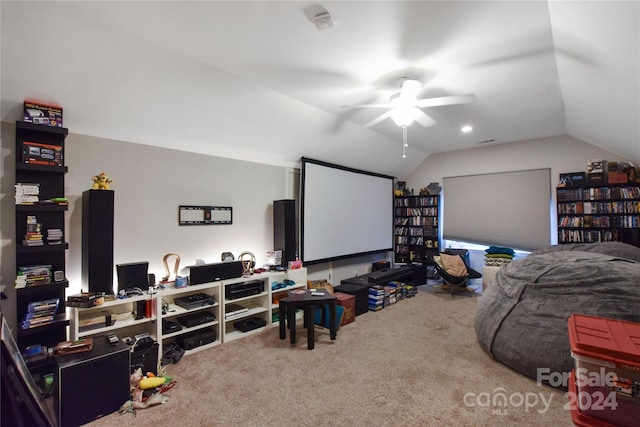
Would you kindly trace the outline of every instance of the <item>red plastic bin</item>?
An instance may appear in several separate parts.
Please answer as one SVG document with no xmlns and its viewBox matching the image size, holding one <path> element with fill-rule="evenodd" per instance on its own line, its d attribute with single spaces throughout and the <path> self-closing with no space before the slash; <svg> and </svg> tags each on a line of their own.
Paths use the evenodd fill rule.
<svg viewBox="0 0 640 427">
<path fill-rule="evenodd" d="M 640 323 L 636 323 L 579 314 L 571 314 L 568 323 L 568 330 L 572 353 L 576 366 L 573 375 L 575 390 L 574 394 L 575 402 L 577 402 L 582 421 L 588 420 L 593 424 L 579 424 L 574 421 L 577 425 L 588 425 L 603 426 L 596 423 L 602 421 L 621 427 L 638 426 L 638 419 L 640 415 Z"/>
</svg>

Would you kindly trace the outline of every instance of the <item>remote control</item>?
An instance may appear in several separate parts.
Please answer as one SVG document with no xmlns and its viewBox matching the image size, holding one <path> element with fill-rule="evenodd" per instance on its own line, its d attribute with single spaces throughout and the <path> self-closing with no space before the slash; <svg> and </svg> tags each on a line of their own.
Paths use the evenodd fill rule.
<svg viewBox="0 0 640 427">
<path fill-rule="evenodd" d="M 109 340 L 110 345 L 115 346 L 119 342 L 119 338 L 113 333 L 108 333 L 107 336 L 108 342 Z"/>
</svg>

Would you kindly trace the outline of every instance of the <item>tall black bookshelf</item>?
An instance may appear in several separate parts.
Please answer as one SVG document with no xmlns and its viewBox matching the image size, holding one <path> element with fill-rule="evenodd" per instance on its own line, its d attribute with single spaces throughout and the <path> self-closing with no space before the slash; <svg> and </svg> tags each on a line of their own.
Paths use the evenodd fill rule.
<svg viewBox="0 0 640 427">
<path fill-rule="evenodd" d="M 439 195 L 428 195 L 426 196 L 395 196 L 394 201 L 394 233 L 395 237 L 394 250 L 396 263 L 422 263 L 427 255 L 437 255 L 440 247 L 439 233 Z"/>
<path fill-rule="evenodd" d="M 640 247 L 640 183 L 625 183 L 574 187 L 560 187 L 556 188 L 557 202 L 558 244 L 577 243 L 585 243 L 609 241 L 618 241 Z"/>
<path fill-rule="evenodd" d="M 65 295 L 68 284 L 65 274 L 65 261 L 68 244 L 65 240 L 65 216 L 68 206 L 63 200 L 65 187 L 64 178 L 68 170 L 64 163 L 64 143 L 69 129 L 35 124 L 18 121 L 16 125 L 16 209 L 15 228 L 16 250 L 16 331 L 18 347 L 22 350 L 31 345 L 36 344 L 52 347 L 61 341 L 66 341 L 66 329 L 70 322 L 65 309 Z M 58 300 L 52 318 L 46 321 L 39 320 L 36 312 L 44 305 L 43 301 Z M 26 268 L 33 266 L 50 266 L 50 278 L 46 278 L 23 274 Z M 37 188 L 37 195 L 20 197 L 24 186 Z"/>
</svg>

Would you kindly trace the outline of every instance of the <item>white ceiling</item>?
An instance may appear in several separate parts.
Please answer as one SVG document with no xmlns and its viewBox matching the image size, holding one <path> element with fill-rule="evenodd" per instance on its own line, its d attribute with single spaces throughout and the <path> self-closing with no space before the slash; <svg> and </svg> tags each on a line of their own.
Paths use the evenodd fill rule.
<svg viewBox="0 0 640 427">
<path fill-rule="evenodd" d="M 640 163 L 640 10 L 639 1 L 466 1 L 330 1 L 322 2 L 268 1 L 0 2 L 2 25 L 2 121 L 19 120 L 24 98 L 51 100 L 63 105 L 65 124 L 71 132 L 288 166 L 305 156 L 395 176 L 404 177 L 432 153 L 477 147 L 479 143 L 498 144 L 568 134 Z M 403 76 L 416 77 L 425 82 L 421 97 L 476 93 L 475 104 L 435 107 L 424 110 L 438 122 L 428 129 L 415 124 L 410 127 L 408 159 L 401 159 L 401 130 L 388 119 L 371 129 L 363 126 L 385 110 L 340 109 L 345 104 L 384 102 L 399 88 L 397 79 Z M 336 27 L 319 32 L 309 19 L 325 8 L 336 21 Z M 473 133 L 460 133 L 463 124 L 474 125 Z"/>
</svg>

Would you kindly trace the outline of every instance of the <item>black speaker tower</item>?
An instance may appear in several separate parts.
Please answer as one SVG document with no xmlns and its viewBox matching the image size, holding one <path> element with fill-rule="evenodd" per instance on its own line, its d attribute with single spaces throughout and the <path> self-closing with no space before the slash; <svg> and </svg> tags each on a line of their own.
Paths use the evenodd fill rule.
<svg viewBox="0 0 640 427">
<path fill-rule="evenodd" d="M 110 190 L 88 190 L 83 192 L 82 207 L 82 285 L 83 291 L 88 292 L 114 294 L 113 280 L 114 258 L 114 191 Z"/>
<path fill-rule="evenodd" d="M 275 200 L 273 206 L 274 230 L 274 250 L 282 250 L 282 266 L 287 266 L 289 261 L 296 261 L 296 232 L 295 209 L 295 200 L 284 199 L 286 200 Z"/>
</svg>

